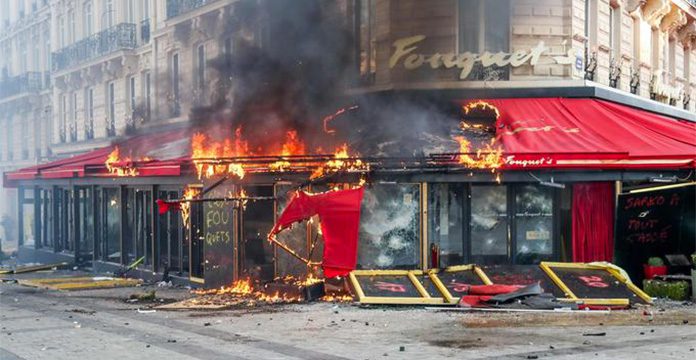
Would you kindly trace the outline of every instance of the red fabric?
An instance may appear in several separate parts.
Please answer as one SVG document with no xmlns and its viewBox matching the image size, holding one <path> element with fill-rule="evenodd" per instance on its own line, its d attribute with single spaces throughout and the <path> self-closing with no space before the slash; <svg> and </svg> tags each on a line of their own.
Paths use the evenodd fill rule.
<svg viewBox="0 0 696 360">
<path fill-rule="evenodd" d="M 495 284 L 491 285 L 474 285 L 470 286 L 469 291 L 469 295 L 494 295 L 505 294 L 513 292 L 519 290 L 523 286 L 513 285 L 502 285 Z"/>
<path fill-rule="evenodd" d="M 357 257 L 358 235 L 360 216 L 360 210 L 364 189 L 361 187 L 354 189 L 328 192 L 319 194 L 308 194 L 304 192 L 297 192 L 280 216 L 270 233 L 269 238 L 274 236 L 281 231 L 294 223 L 308 219 L 315 215 L 319 215 L 324 242 L 322 267 L 326 278 L 346 275 L 356 268 Z"/>
<path fill-rule="evenodd" d="M 485 303 L 490 300 L 493 296 L 469 295 L 465 295 L 460 298 L 459 305 L 461 307 L 489 307 L 489 305 Z"/>
<path fill-rule="evenodd" d="M 694 168 L 696 163 L 696 123 L 667 117 L 603 100 L 582 98 L 513 98 L 509 99 L 483 99 L 488 103 L 496 107 L 500 113 L 496 125 L 496 136 L 503 149 L 504 169 L 555 168 Z M 463 106 L 474 101 L 461 101 Z"/>
<path fill-rule="evenodd" d="M 573 262 L 612 261 L 613 257 L 614 208 L 615 204 L 614 187 L 612 182 L 594 182 L 592 183 L 578 183 L 573 185 L 572 210 L 572 238 Z"/>
<path fill-rule="evenodd" d="M 180 211 L 181 209 L 181 203 L 177 201 L 167 201 L 160 199 L 156 199 L 156 203 L 158 207 L 158 211 L 160 215 L 166 214 L 169 211 Z"/>
</svg>

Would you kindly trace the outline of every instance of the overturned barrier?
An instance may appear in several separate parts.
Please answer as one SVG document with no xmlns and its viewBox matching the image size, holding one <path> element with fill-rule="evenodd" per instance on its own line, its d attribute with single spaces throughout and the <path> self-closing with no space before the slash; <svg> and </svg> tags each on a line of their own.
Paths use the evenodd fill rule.
<svg viewBox="0 0 696 360">
<path fill-rule="evenodd" d="M 626 307 L 636 304 L 650 304 L 652 301 L 650 297 L 630 282 L 620 269 L 610 264 L 592 264 L 543 262 L 539 265 L 511 265 L 480 267 L 476 265 L 462 265 L 425 271 L 415 270 L 356 270 L 349 275 L 350 283 L 359 302 L 365 304 L 453 305 L 458 303 L 463 296 L 468 296 L 472 286 L 500 285 L 523 286 L 533 284 L 539 284 L 544 293 L 552 295 L 561 302 L 573 303 L 586 307 Z"/>
</svg>

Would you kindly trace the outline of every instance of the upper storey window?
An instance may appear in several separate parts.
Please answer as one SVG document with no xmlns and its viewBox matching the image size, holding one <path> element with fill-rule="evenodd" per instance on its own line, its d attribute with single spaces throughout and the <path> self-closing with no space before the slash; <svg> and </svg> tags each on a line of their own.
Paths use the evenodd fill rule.
<svg viewBox="0 0 696 360">
<path fill-rule="evenodd" d="M 510 0 L 459 0 L 458 5 L 458 53 L 466 52 L 477 53 L 489 52 L 493 53 L 502 52 L 509 52 L 510 46 L 510 15 L 511 11 Z M 509 67 L 498 67 L 494 65 L 485 68 L 478 62 L 466 80 L 509 80 Z"/>
</svg>

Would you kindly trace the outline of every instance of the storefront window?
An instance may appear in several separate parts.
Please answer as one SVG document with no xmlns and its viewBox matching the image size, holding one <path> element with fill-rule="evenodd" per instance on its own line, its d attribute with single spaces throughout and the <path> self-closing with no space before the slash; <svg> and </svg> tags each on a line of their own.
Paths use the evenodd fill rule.
<svg viewBox="0 0 696 360">
<path fill-rule="evenodd" d="M 79 198 L 79 230 L 79 242 L 78 247 L 80 255 L 87 260 L 92 260 L 94 241 L 94 205 L 93 190 L 90 188 L 83 188 L 78 190 Z"/>
<path fill-rule="evenodd" d="M 120 243 L 121 233 L 121 224 L 120 220 L 121 216 L 120 189 L 116 188 L 104 189 L 104 203 L 103 205 L 105 209 L 104 213 L 105 219 L 104 223 L 105 227 L 104 231 L 105 249 L 106 251 L 104 260 L 111 262 L 120 263 L 121 253 Z"/>
<path fill-rule="evenodd" d="M 543 260 L 550 260 L 553 253 L 553 204 L 553 189 L 530 184 L 519 187 L 516 192 L 515 201 L 516 264 L 536 264 Z"/>
<path fill-rule="evenodd" d="M 465 213 L 465 184 L 447 183 L 429 184 L 428 190 L 428 238 L 430 242 L 428 254 L 428 267 L 443 267 L 465 263 L 465 250 L 464 243 L 465 223 L 464 219 Z"/>
<path fill-rule="evenodd" d="M 51 190 L 45 189 L 41 191 L 41 238 L 43 242 L 43 247 L 54 248 L 53 227 L 53 215 L 51 197 Z"/>
<path fill-rule="evenodd" d="M 22 218 L 23 231 L 22 233 L 23 237 L 22 241 L 24 246 L 31 247 L 35 247 L 36 243 L 35 228 L 35 211 L 33 193 L 34 195 L 34 189 L 24 189 L 24 194 L 22 206 L 22 212 L 23 220 Z"/>
<path fill-rule="evenodd" d="M 158 269 L 161 271 L 169 270 L 181 273 L 183 270 L 181 248 L 180 244 L 182 237 L 182 230 L 180 218 L 181 216 L 178 212 L 170 211 L 164 214 L 158 215 Z M 180 198 L 178 191 L 159 191 L 158 199 L 176 199 Z"/>
<path fill-rule="evenodd" d="M 152 192 L 148 190 L 135 190 L 135 217 L 134 221 L 135 229 L 135 250 L 136 254 L 135 259 L 145 256 L 143 263 L 145 265 L 151 265 L 152 251 L 152 227 L 151 223 L 152 205 Z"/>
<path fill-rule="evenodd" d="M 286 245 L 306 259 L 309 254 L 308 250 L 307 231 L 307 220 L 296 224 L 291 228 L 281 232 L 277 237 L 278 241 Z M 301 261 L 280 248 L 276 248 L 277 274 L 280 276 L 290 275 L 297 276 L 301 276 L 307 274 L 307 266 Z M 297 187 L 289 184 L 279 184 L 275 186 L 277 202 L 277 216 L 279 216 L 285 208 L 290 199 Z"/>
<path fill-rule="evenodd" d="M 242 235 L 240 241 L 240 250 L 242 277 L 249 276 L 256 279 L 265 280 L 271 280 L 274 275 L 274 249 L 272 244 L 266 238 L 274 223 L 274 203 L 270 201 L 257 201 L 253 202 L 249 202 L 242 214 Z M 245 186 L 244 191 L 250 196 L 273 196 L 274 191 L 273 186 Z"/>
<path fill-rule="evenodd" d="M 496 186 L 485 185 L 487 186 L 472 186 L 471 199 L 471 217 L 470 221 L 471 233 L 471 252 L 474 261 L 482 263 L 507 261 L 508 231 L 507 198 L 507 186 L 500 185 Z"/>
<path fill-rule="evenodd" d="M 411 269 L 419 267 L 420 243 L 420 184 L 379 184 L 367 189 L 366 187 L 361 209 L 361 218 L 358 253 L 358 267 L 365 269 Z"/>
</svg>

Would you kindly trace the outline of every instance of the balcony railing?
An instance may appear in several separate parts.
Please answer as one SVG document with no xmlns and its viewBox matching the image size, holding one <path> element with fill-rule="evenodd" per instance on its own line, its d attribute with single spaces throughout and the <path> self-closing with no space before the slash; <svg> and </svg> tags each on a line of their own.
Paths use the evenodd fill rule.
<svg viewBox="0 0 696 360">
<path fill-rule="evenodd" d="M 57 51 L 52 54 L 53 71 L 59 71 L 67 68 L 116 51 L 126 49 L 132 49 L 137 46 L 136 25 L 131 23 L 122 23 L 106 29 Z"/>
<path fill-rule="evenodd" d="M 45 75 L 48 73 L 34 72 L 25 72 L 27 73 L 5 79 L 4 80 L 0 79 L 0 99 L 5 98 L 24 93 L 38 92 L 48 87 L 49 82 L 45 80 Z"/>
<path fill-rule="evenodd" d="M 217 0 L 167 0 L 167 5 L 166 9 L 167 13 L 167 19 L 175 17 L 193 10 L 206 4 Z"/>
</svg>

